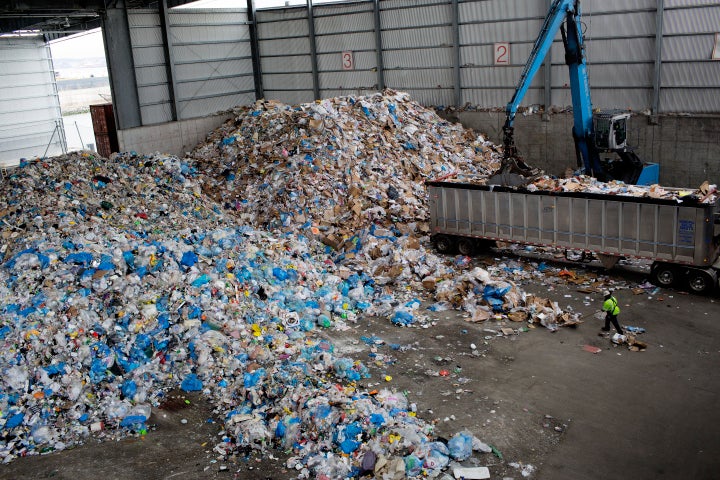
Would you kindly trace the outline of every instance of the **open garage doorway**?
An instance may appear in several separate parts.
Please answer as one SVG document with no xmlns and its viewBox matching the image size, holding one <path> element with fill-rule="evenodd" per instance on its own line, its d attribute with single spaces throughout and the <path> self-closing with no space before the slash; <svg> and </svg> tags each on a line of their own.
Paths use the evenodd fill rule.
<svg viewBox="0 0 720 480">
<path fill-rule="evenodd" d="M 50 42 L 51 49 L 68 151 L 87 150 L 97 151 L 97 147 L 89 105 L 110 104 L 112 100 L 102 34 L 100 28 L 89 31 Z"/>
</svg>

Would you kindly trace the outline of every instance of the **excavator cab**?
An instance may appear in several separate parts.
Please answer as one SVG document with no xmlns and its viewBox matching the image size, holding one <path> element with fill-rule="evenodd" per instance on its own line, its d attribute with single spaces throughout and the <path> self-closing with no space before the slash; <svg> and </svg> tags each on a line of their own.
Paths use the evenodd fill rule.
<svg viewBox="0 0 720 480">
<path fill-rule="evenodd" d="M 629 113 L 616 110 L 609 111 L 601 111 L 593 114 L 594 138 L 595 147 L 601 152 L 612 151 L 627 148 L 627 122 L 630 117 Z"/>
<path fill-rule="evenodd" d="M 619 180 L 629 184 L 637 184 L 643 171 L 644 164 L 627 144 L 628 121 L 632 117 L 630 113 L 617 110 L 605 110 L 593 113 L 593 127 L 592 140 L 597 154 L 606 153 L 615 153 L 619 158 L 615 159 L 609 158 L 601 159 L 602 173 L 605 181 L 612 179 Z"/>
</svg>

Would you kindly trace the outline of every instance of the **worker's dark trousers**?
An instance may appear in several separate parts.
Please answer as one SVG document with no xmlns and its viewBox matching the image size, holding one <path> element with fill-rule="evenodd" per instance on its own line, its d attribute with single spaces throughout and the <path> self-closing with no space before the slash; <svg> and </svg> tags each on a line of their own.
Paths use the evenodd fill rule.
<svg viewBox="0 0 720 480">
<path fill-rule="evenodd" d="M 609 330 L 610 324 L 611 322 L 619 334 L 623 334 L 624 333 L 619 324 L 616 315 L 612 315 L 609 313 L 606 313 L 605 325 L 604 330 Z"/>
</svg>

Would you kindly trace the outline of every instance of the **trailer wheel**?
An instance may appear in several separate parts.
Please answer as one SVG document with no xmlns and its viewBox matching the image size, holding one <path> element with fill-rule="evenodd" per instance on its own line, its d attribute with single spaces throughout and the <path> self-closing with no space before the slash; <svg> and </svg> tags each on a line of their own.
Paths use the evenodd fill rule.
<svg viewBox="0 0 720 480">
<path fill-rule="evenodd" d="M 459 253 L 465 256 L 472 256 L 475 252 L 476 248 L 475 245 L 475 241 L 472 239 L 465 238 L 458 241 L 458 249 Z"/>
<path fill-rule="evenodd" d="M 692 269 L 688 273 L 687 284 L 689 289 L 694 293 L 702 295 L 709 294 L 714 288 L 714 281 L 711 275 L 704 271 Z"/>
<path fill-rule="evenodd" d="M 444 254 L 449 253 L 453 250 L 454 246 L 454 241 L 449 237 L 444 235 L 440 235 L 435 238 L 435 246 L 438 252 Z"/>
<path fill-rule="evenodd" d="M 664 288 L 672 287 L 677 282 L 677 272 L 675 268 L 666 264 L 659 264 L 653 268 L 651 272 L 651 283 Z"/>
</svg>

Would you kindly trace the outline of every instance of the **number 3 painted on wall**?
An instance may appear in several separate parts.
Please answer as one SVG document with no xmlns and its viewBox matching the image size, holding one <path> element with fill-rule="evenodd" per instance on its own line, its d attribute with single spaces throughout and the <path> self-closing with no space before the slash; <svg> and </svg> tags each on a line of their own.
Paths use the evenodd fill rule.
<svg viewBox="0 0 720 480">
<path fill-rule="evenodd" d="M 507 65 L 510 63 L 509 54 L 509 43 L 504 42 L 494 44 L 494 65 Z"/>
<path fill-rule="evenodd" d="M 353 53 L 352 51 L 343 51 L 342 54 L 342 66 L 343 70 L 353 70 L 354 68 Z"/>
</svg>

